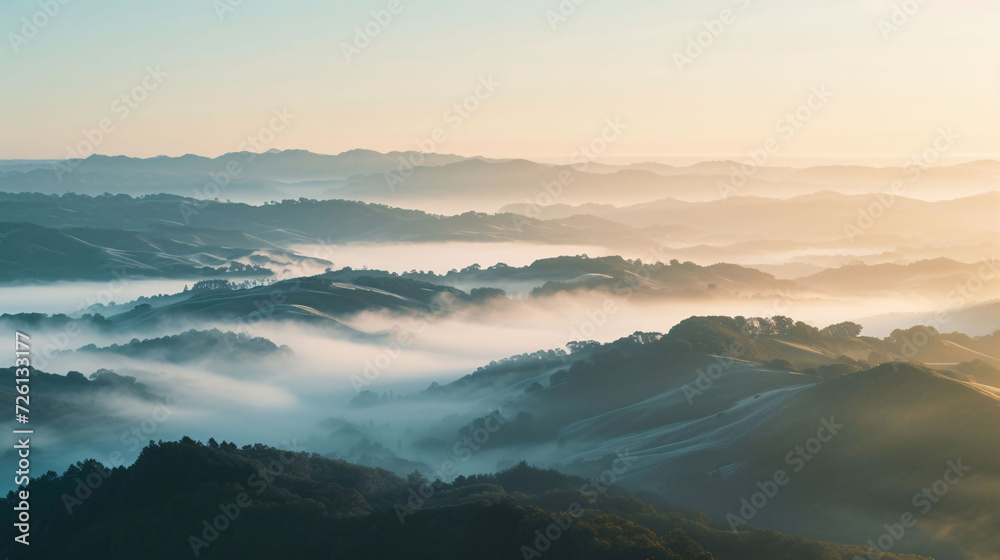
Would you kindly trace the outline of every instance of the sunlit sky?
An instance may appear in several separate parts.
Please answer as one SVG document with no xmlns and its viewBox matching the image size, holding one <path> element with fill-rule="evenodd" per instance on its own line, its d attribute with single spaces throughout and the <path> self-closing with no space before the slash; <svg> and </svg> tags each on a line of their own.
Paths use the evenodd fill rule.
<svg viewBox="0 0 1000 560">
<path fill-rule="evenodd" d="M 326 154 L 364 147 L 381 151 L 414 149 L 440 127 L 447 136 L 432 145 L 435 152 L 562 161 L 603 131 L 607 119 L 618 119 L 628 127 L 599 157 L 610 163 L 622 160 L 692 161 L 746 153 L 772 137 L 780 139 L 779 159 L 829 162 L 879 161 L 891 164 L 931 144 L 939 127 L 950 126 L 960 137 L 951 157 L 971 159 L 1000 155 L 1000 3 L 928 0 L 897 29 L 885 27 L 898 0 L 692 0 L 688 1 L 580 0 L 575 12 L 552 25 L 561 0 L 481 2 L 398 0 L 402 10 L 348 61 L 342 49 L 390 1 L 246 0 L 96 1 L 70 0 L 45 22 L 39 2 L 5 2 L 0 17 L 4 43 L 0 49 L 0 159 L 62 158 L 105 118 L 115 127 L 96 144 L 97 153 L 141 156 L 199 154 L 212 156 L 239 149 L 247 137 L 268 126 L 274 110 L 285 108 L 296 117 L 263 148 L 300 148 Z M 810 88 L 823 85 L 834 94 L 788 139 L 775 131 L 781 118 L 810 99 Z M 676 56 L 726 9 L 733 14 L 701 52 L 679 71 Z M 125 116 L 115 99 L 141 85 L 149 66 L 168 76 Z M 500 84 L 459 122 L 444 111 L 474 94 L 482 77 Z M 24 34 L 24 17 L 46 23 L 31 38 Z M 219 5 L 239 4 L 221 13 Z"/>
</svg>

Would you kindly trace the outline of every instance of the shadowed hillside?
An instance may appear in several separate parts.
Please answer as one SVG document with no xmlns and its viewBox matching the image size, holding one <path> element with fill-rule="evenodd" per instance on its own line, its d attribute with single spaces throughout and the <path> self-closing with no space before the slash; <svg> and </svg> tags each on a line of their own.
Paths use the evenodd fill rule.
<svg viewBox="0 0 1000 560">
<path fill-rule="evenodd" d="M 865 551 L 861 548 L 815 542 L 766 531 L 734 533 L 712 528 L 706 517 L 659 510 L 620 491 L 598 493 L 583 479 L 521 465 L 497 474 L 460 478 L 449 484 L 431 483 L 416 474 L 404 479 L 385 471 L 259 445 L 239 447 L 226 442 L 202 444 L 186 438 L 179 442 L 149 443 L 134 465 L 108 471 L 93 461 L 78 462 L 60 476 L 53 471 L 31 481 L 35 525 L 46 527 L 29 549 L 7 545 L 2 552 L 12 558 L 122 558 L 177 559 L 193 554 L 205 558 L 333 557 L 338 558 L 551 558 L 701 560 L 846 560 Z M 2 501 L 8 518 L 17 499 L 12 492 Z M 886 560 L 917 558 L 885 555 Z"/>
</svg>

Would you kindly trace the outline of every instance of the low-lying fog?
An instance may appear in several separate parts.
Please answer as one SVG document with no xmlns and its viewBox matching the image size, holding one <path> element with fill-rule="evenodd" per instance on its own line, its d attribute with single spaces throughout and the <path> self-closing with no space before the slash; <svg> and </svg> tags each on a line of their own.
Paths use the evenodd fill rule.
<svg viewBox="0 0 1000 560">
<path fill-rule="evenodd" d="M 736 242 L 730 238 L 711 244 L 678 242 L 640 243 L 630 246 L 570 245 L 506 242 L 365 243 L 338 245 L 293 245 L 288 248 L 301 255 L 333 262 L 332 268 L 376 269 L 400 273 L 412 271 L 431 271 L 440 274 L 478 264 L 485 268 L 501 262 L 513 267 L 527 266 L 539 259 L 586 254 L 590 257 L 620 256 L 626 259 L 638 259 L 644 262 L 668 261 L 675 258 L 681 261 L 691 261 L 703 266 L 719 263 L 736 264 L 761 270 L 782 279 L 794 279 L 814 274 L 826 268 L 835 268 L 855 263 L 874 265 L 887 263 L 906 264 L 918 261 L 945 258 L 966 263 L 980 262 L 996 256 L 994 251 L 976 243 L 914 246 L 903 249 L 891 243 L 875 242 L 864 244 L 850 242 L 846 239 L 819 245 L 789 247 L 787 242 L 756 241 Z M 275 272 L 279 278 L 320 274 L 326 268 L 308 260 Z"/>
<path fill-rule="evenodd" d="M 114 278 L 104 282 L 64 282 L 24 286 L 5 286 L 0 288 L 1 313 L 15 314 L 20 313 L 72 314 L 83 308 L 96 304 L 121 303 L 131 301 L 143 296 L 152 296 L 160 294 L 171 294 L 183 291 L 185 285 L 191 285 L 198 280 L 170 279 L 123 279 Z"/>
<path fill-rule="evenodd" d="M 125 464 L 135 459 L 142 444 L 151 439 L 173 440 L 185 435 L 204 440 L 213 437 L 243 444 L 259 442 L 283 447 L 298 446 L 320 453 L 343 452 L 327 439 L 331 430 L 318 425 L 327 418 L 340 418 L 381 431 L 407 451 L 407 437 L 427 435 L 446 414 L 469 419 L 488 414 L 495 403 L 400 403 L 391 417 L 372 418 L 368 412 L 348 405 L 361 389 L 411 396 L 434 382 L 447 384 L 495 360 L 523 353 L 560 348 L 575 340 L 612 341 L 639 331 L 665 332 L 678 322 L 695 315 L 789 316 L 820 327 L 844 321 L 858 321 L 867 327 L 866 335 L 884 337 L 895 328 L 913 326 L 913 318 L 898 313 L 929 313 L 949 307 L 944 303 L 903 297 L 820 299 L 791 293 L 780 296 L 742 297 L 652 298 L 583 291 L 538 299 L 525 297 L 466 308 L 449 316 L 400 316 L 374 311 L 341 319 L 350 326 L 366 333 L 384 333 L 381 342 L 353 339 L 293 323 L 264 322 L 251 326 L 210 322 L 192 323 L 185 328 L 233 330 L 288 346 L 294 354 L 242 361 L 239 355 L 206 357 L 181 364 L 128 358 L 114 354 L 67 354 L 50 359 L 42 370 L 63 375 L 72 370 L 89 375 L 102 367 L 130 376 L 172 400 L 165 418 L 161 403 L 115 395 L 99 405 L 106 417 L 81 419 L 90 432 L 85 439 L 50 428 L 38 430 L 38 467 L 63 471 L 69 463 L 87 455 L 109 463 L 112 452 L 119 452 Z M 504 243 L 341 245 L 328 259 L 340 267 L 384 269 L 392 271 L 461 269 L 477 262 L 485 268 L 499 262 L 521 267 L 541 258 L 585 253 L 593 257 L 619 253 L 593 246 L 560 246 Z M 125 303 L 138 297 L 181 292 L 192 280 L 135 280 L 123 282 L 90 282 L 0 288 L 4 312 L 74 313 L 85 303 Z M 73 350 L 91 343 L 100 347 L 182 332 L 176 326 L 142 333 L 81 334 L 62 346 Z M 960 321 L 934 326 L 947 331 L 963 329 Z M 50 340 L 49 333 L 32 333 L 36 345 Z M 469 471 L 491 469 L 497 465 L 473 463 Z M 296 247 L 297 251 L 312 256 L 316 247 Z"/>
<path fill-rule="evenodd" d="M 169 416 L 162 422 L 150 422 L 160 404 L 136 399 L 115 399 L 103 405 L 108 416 L 118 418 L 119 425 L 110 434 L 96 427 L 87 444 L 74 444 L 55 433 L 39 434 L 39 442 L 58 443 L 59 456 L 43 456 L 45 468 L 64 469 L 67 461 L 88 454 L 102 459 L 117 450 L 129 461 L 135 457 L 134 440 L 121 434 L 138 425 L 143 444 L 150 439 L 175 439 L 185 435 L 204 440 L 211 437 L 245 443 L 313 442 L 311 451 L 326 453 L 340 451 L 316 438 L 325 433 L 317 427 L 323 419 L 341 417 L 362 424 L 406 426 L 416 434 L 450 413 L 470 418 L 487 414 L 492 403 L 434 403 L 433 414 L 415 409 L 429 404 L 400 405 L 398 418 L 370 418 L 368 413 L 348 405 L 360 388 L 411 396 L 434 382 L 446 384 L 494 360 L 535 350 L 562 348 L 571 340 L 611 341 L 638 331 L 665 331 L 691 315 L 787 315 L 821 326 L 855 318 L 863 314 L 889 313 L 904 308 L 904 302 L 877 301 L 838 302 L 784 300 L 780 298 L 652 301 L 646 299 L 617 297 L 598 292 L 558 296 L 541 300 L 520 300 L 441 317 L 403 317 L 382 313 L 366 313 L 349 318 L 346 323 L 361 331 L 389 333 L 381 344 L 332 337 L 330 333 L 288 323 L 261 323 L 254 326 L 209 323 L 191 324 L 191 328 L 235 330 L 291 347 L 294 355 L 242 362 L 238 355 L 182 364 L 135 360 L 112 354 L 90 355 L 68 354 L 51 359 L 45 369 L 62 375 L 74 369 L 87 375 L 103 367 L 129 376 L 174 399 Z M 76 348 L 92 342 L 100 346 L 127 343 L 133 334 L 79 337 L 68 346 Z M 178 333 L 145 333 L 141 338 Z M 40 332 L 35 343 L 46 338 Z M 79 287 L 81 293 L 92 287 Z"/>
<path fill-rule="evenodd" d="M 618 253 L 609 248 L 590 245 L 553 245 L 507 242 L 487 243 L 465 242 L 429 243 L 389 243 L 330 245 L 292 245 L 290 249 L 304 256 L 326 259 L 334 262 L 334 269 L 349 267 L 356 269 L 369 268 L 401 273 L 413 270 L 432 271 L 443 274 L 453 269 L 459 270 L 474 264 L 480 264 L 484 268 L 500 262 L 516 267 L 529 265 L 536 260 L 568 255 L 586 254 L 592 257 L 613 255 Z"/>
</svg>

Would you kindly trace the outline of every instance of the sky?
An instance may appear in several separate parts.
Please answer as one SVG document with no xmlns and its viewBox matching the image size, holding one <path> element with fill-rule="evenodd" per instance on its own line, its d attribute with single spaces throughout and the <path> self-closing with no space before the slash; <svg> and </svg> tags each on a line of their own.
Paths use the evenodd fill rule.
<svg viewBox="0 0 1000 560">
<path fill-rule="evenodd" d="M 940 128 L 950 128 L 959 139 L 949 157 L 958 160 L 993 158 L 1000 152 L 1000 33 L 1000 4 L 975 0 L 699 0 L 695 1 L 519 0 L 486 3 L 437 0 L 374 0 L 354 1 L 176 0 L 144 3 L 121 0 L 37 0 L 6 3 L 0 11 L 0 127 L 0 159 L 56 159 L 83 154 L 89 143 L 97 153 L 143 157 L 192 153 L 211 156 L 242 149 L 305 149 L 326 154 L 361 148 L 387 151 L 411 149 L 502 158 L 517 157 L 564 163 L 583 150 L 604 163 L 646 160 L 680 163 L 741 156 L 770 144 L 772 162 L 900 164 L 932 143 Z M 606 135 L 611 122 L 622 134 Z"/>
</svg>

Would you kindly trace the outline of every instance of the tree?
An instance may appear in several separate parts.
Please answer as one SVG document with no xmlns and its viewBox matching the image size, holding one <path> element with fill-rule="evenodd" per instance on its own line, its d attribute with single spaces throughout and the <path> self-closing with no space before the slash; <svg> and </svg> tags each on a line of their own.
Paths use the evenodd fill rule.
<svg viewBox="0 0 1000 560">
<path fill-rule="evenodd" d="M 859 337 L 863 329 L 861 325 L 851 322 L 845 322 L 837 324 L 831 325 L 825 328 L 820 332 L 823 336 L 831 338 L 844 339 L 856 338 Z"/>
</svg>

